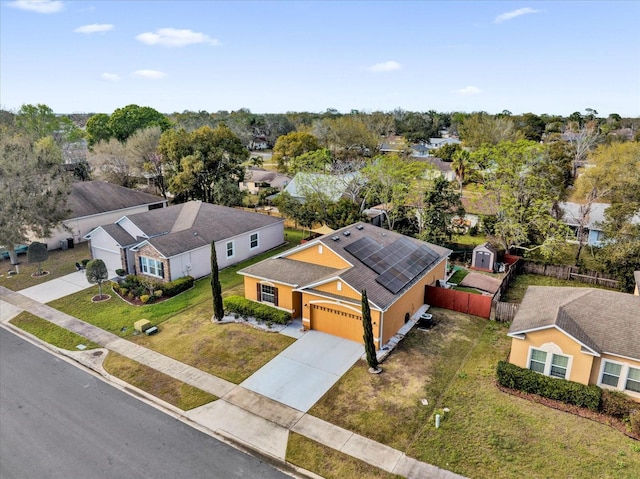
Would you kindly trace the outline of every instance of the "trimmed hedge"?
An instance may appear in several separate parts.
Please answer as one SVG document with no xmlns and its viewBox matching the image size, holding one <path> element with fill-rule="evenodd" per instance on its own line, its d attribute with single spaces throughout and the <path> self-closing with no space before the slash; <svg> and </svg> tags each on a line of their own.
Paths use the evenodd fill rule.
<svg viewBox="0 0 640 479">
<path fill-rule="evenodd" d="M 279 324 L 287 324 L 291 319 L 290 313 L 278 309 L 274 307 L 252 301 L 240 296 L 229 296 L 223 300 L 225 310 L 239 315 L 245 317 L 253 317 L 260 321 Z"/>
<path fill-rule="evenodd" d="M 190 276 L 186 276 L 177 279 L 168 283 L 161 283 L 161 288 L 164 296 L 175 296 L 193 287 L 195 282 L 194 278 Z"/>
<path fill-rule="evenodd" d="M 566 380 L 543 375 L 528 369 L 518 367 L 505 361 L 499 361 L 497 368 L 497 381 L 501 386 L 539 395 L 551 399 L 597 411 L 600 409 L 602 397 L 602 389 L 594 385 L 586 385 Z"/>
<path fill-rule="evenodd" d="M 628 419 L 634 411 L 640 409 L 640 405 L 625 394 L 619 391 L 614 391 L 603 388 L 601 405 L 600 409 L 604 414 L 621 419 Z"/>
</svg>

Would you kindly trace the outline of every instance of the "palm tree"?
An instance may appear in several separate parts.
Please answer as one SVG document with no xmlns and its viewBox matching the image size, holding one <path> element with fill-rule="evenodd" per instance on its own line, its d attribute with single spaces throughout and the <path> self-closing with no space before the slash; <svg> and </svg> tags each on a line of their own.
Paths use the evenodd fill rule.
<svg viewBox="0 0 640 479">
<path fill-rule="evenodd" d="M 460 191 L 462 191 L 465 175 L 468 170 L 470 166 L 470 155 L 468 151 L 461 149 L 456 152 L 453 157 L 452 162 L 452 167 L 457 176 L 460 188 Z"/>
</svg>

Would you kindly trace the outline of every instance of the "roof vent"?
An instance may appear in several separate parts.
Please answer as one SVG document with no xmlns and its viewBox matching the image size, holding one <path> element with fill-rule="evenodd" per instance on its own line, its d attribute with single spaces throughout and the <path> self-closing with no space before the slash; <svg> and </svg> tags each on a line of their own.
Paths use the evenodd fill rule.
<svg viewBox="0 0 640 479">
<path fill-rule="evenodd" d="M 331 239 L 334 241 L 338 241 L 340 238 L 337 236 L 333 236 Z"/>
<path fill-rule="evenodd" d="M 356 224 L 356 229 L 361 230 L 364 228 L 362 224 L 358 224 L 357 226 Z"/>
<path fill-rule="evenodd" d="M 345 236 L 350 236 L 351 232 L 350 234 L 350 231 L 344 231 L 343 234 Z"/>
</svg>

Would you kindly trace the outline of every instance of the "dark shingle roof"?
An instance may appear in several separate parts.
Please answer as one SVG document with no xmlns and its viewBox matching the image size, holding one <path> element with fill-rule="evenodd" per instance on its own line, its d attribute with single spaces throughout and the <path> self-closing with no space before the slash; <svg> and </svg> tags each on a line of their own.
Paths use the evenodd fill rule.
<svg viewBox="0 0 640 479">
<path fill-rule="evenodd" d="M 105 231 L 122 247 L 129 246 L 139 242 L 134 238 L 123 228 L 119 224 L 111 224 L 103 225 L 102 228 Z"/>
<path fill-rule="evenodd" d="M 147 234 L 151 238 L 147 241 L 164 256 L 169 257 L 207 245 L 214 241 L 224 240 L 277 223 L 283 222 L 283 219 L 223 206 L 197 202 L 187 203 L 127 216 L 127 218 Z M 183 209 L 191 215 L 199 203 L 197 213 L 189 228 L 170 233 L 175 223 L 180 220 Z"/>
<path fill-rule="evenodd" d="M 640 359 L 640 298 L 629 294 L 588 288 L 530 286 L 527 290 L 519 309 L 508 332 L 514 334 L 555 326 L 561 329 L 598 353 L 606 352 L 631 358 Z"/>
<path fill-rule="evenodd" d="M 277 259 L 267 260 L 242 270 L 246 274 L 258 276 L 276 281 L 281 277 L 283 282 L 291 284 L 293 275 L 300 275 L 295 281 L 305 290 L 304 285 L 311 285 L 326 278 L 337 276 L 357 291 L 367 290 L 367 295 L 370 301 L 382 309 L 386 309 L 404 294 L 406 290 L 433 268 L 430 266 L 402 289 L 394 294 L 375 280 L 381 276 L 344 249 L 349 245 L 365 237 L 375 241 L 382 247 L 388 246 L 403 237 L 419 246 L 425 245 L 438 255 L 437 263 L 447 257 L 452 252 L 450 250 L 365 223 L 357 223 L 363 228 L 359 229 L 354 225 L 340 229 L 297 248 L 281 254 Z M 281 262 L 290 254 L 302 248 L 311 247 L 319 242 L 353 265 L 352 267 L 340 270 L 322 267 L 326 270 L 319 270 L 317 265 L 299 261 Z M 279 265 L 283 265 L 283 271 L 278 271 Z M 346 231 L 350 232 L 348 236 L 343 235 Z M 340 239 L 334 241 L 334 236 Z M 303 277 L 308 274 L 308 278 Z"/>
<path fill-rule="evenodd" d="M 329 277 L 337 275 L 341 270 L 329 267 L 282 258 L 270 258 L 243 269 L 239 273 L 245 273 L 249 275 L 272 280 L 280 283 L 298 286 L 316 282 Z"/>
<path fill-rule="evenodd" d="M 120 186 L 100 181 L 89 181 L 87 182 L 77 182 L 72 185 L 72 190 L 67 205 L 71 212 L 70 218 L 78 218 L 107 212 L 120 210 L 136 206 L 160 203 L 165 201 L 163 198 L 152 195 Z"/>
</svg>

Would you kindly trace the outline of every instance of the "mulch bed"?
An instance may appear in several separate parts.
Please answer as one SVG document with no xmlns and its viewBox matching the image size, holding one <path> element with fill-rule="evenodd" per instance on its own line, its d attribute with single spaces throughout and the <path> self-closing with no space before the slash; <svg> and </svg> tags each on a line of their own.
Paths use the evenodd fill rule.
<svg viewBox="0 0 640 479">
<path fill-rule="evenodd" d="M 500 386 L 496 382 L 496 387 L 501 391 L 508 394 L 561 411 L 570 413 L 611 427 L 631 438 L 640 441 L 640 435 L 635 435 L 629 431 L 626 424 L 622 421 L 614 417 L 595 411 L 585 408 L 542 397 L 538 395 L 508 388 Z"/>
<path fill-rule="evenodd" d="M 108 300 L 111 299 L 111 296 L 107 294 L 103 294 L 101 295 L 96 295 L 92 297 L 92 302 L 96 303 L 99 302 L 103 302 Z"/>
<path fill-rule="evenodd" d="M 157 304 L 172 298 L 168 296 L 164 296 L 157 298 L 152 302 L 143 303 L 138 297 L 132 298 L 122 296 L 121 294 L 112 289 L 112 290 L 119 298 L 128 303 L 132 305 L 139 306 Z"/>
<path fill-rule="evenodd" d="M 31 277 L 36 278 L 48 276 L 51 273 L 48 271 L 43 271 L 39 274 L 36 272 L 31 274 Z"/>
</svg>

